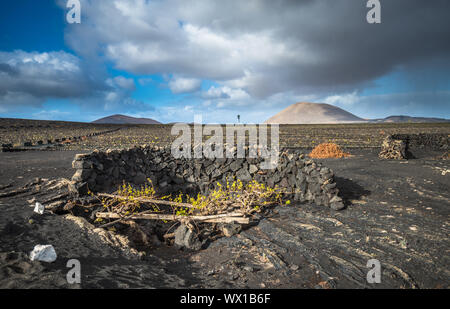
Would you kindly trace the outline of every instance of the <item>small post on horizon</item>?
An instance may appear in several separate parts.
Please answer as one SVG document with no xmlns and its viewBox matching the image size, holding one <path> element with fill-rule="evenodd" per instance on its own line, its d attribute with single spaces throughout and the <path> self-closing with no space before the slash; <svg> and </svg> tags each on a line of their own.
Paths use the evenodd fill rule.
<svg viewBox="0 0 450 309">
<path fill-rule="evenodd" d="M 240 115 L 238 113 L 237 118 L 239 124 L 240 122 Z"/>
</svg>

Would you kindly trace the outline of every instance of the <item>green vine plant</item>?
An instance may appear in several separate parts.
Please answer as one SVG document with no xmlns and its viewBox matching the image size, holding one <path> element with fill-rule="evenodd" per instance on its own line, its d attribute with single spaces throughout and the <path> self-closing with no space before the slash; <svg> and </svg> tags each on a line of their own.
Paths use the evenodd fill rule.
<svg viewBox="0 0 450 309">
<path fill-rule="evenodd" d="M 147 179 L 147 183 L 138 188 L 124 182 L 117 190 L 117 195 L 113 198 L 101 198 L 101 203 L 106 211 L 117 213 L 123 216 L 138 213 L 142 208 L 142 204 L 149 205 L 154 213 L 166 213 L 170 210 L 173 215 L 185 217 L 197 215 L 209 215 L 224 214 L 234 212 L 239 212 L 244 216 L 248 216 L 256 212 L 260 212 L 269 206 L 276 205 L 289 205 L 291 201 L 283 199 L 283 193 L 277 185 L 273 188 L 253 180 L 245 184 L 240 180 L 227 181 L 225 185 L 218 182 L 208 195 L 204 195 L 199 192 L 196 196 L 180 193 L 176 196 L 170 195 L 162 196 L 158 197 L 150 179 Z M 175 204 L 169 207 L 164 207 L 164 212 L 157 204 L 144 202 L 145 199 L 154 199 L 171 201 Z M 175 205 L 176 204 L 188 203 L 189 207 Z M 99 217 L 96 222 L 103 221 Z"/>
</svg>

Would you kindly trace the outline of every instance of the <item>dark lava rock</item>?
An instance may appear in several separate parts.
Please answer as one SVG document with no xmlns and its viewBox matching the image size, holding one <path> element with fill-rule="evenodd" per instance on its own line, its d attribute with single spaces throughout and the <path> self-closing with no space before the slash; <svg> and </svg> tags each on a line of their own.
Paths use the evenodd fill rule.
<svg viewBox="0 0 450 309">
<path fill-rule="evenodd" d="M 175 245 L 181 248 L 184 248 L 194 250 L 200 250 L 202 246 L 202 244 L 199 240 L 196 234 L 187 227 L 186 225 L 182 224 L 175 231 Z"/>
<path fill-rule="evenodd" d="M 146 175 L 140 172 L 139 173 L 138 172 L 134 178 L 133 177 L 133 182 L 138 185 L 144 184 L 147 180 L 145 179 L 147 179 Z"/>
<path fill-rule="evenodd" d="M 330 201 L 330 208 L 334 210 L 340 210 L 344 208 L 345 206 L 342 199 L 338 196 L 334 196 Z"/>
<path fill-rule="evenodd" d="M 230 237 L 234 235 L 239 233 L 242 229 L 242 227 L 240 224 L 236 223 L 232 223 L 223 224 L 219 225 L 219 229 L 223 232 L 225 236 Z"/>
</svg>

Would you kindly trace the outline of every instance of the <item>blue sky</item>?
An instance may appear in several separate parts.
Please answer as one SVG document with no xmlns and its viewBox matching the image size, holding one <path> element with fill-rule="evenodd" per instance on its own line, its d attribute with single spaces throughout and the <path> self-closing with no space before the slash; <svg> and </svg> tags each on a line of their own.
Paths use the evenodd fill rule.
<svg viewBox="0 0 450 309">
<path fill-rule="evenodd" d="M 293 103 L 303 101 L 333 104 L 364 118 L 378 118 L 400 114 L 405 115 L 450 118 L 450 24 L 447 13 L 450 6 L 447 1 L 435 1 L 431 4 L 415 1 L 382 2 L 382 23 L 369 25 L 364 18 L 367 10 L 364 2 L 344 1 L 331 5 L 326 1 L 271 2 L 215 1 L 145 0 L 81 1 L 81 24 L 67 24 L 66 0 L 17 0 L 0 2 L 0 117 L 84 121 L 90 121 L 116 113 L 153 118 L 162 122 L 193 121 L 194 114 L 201 114 L 205 122 L 234 122 L 238 113 L 244 122 L 261 122 Z"/>
</svg>

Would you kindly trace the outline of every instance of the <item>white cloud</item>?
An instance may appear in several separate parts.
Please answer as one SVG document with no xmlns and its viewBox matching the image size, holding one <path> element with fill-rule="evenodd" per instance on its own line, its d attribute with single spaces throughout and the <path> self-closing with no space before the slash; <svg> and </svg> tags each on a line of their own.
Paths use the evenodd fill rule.
<svg viewBox="0 0 450 309">
<path fill-rule="evenodd" d="M 355 92 L 339 95 L 335 95 L 326 97 L 323 101 L 325 103 L 336 105 L 350 106 L 353 105 L 358 102 L 359 98 L 356 91 Z"/>
<path fill-rule="evenodd" d="M 229 94 L 225 93 L 222 87 L 211 86 L 207 91 L 203 91 L 200 96 L 204 99 L 210 100 L 213 99 L 225 99 L 229 98 Z"/>
<path fill-rule="evenodd" d="M 315 61 L 320 61 L 318 53 L 311 50 L 308 46 L 292 38 L 281 38 L 276 35 L 278 30 L 272 25 L 258 22 L 260 28 L 247 29 L 257 18 L 266 19 L 274 12 L 264 4 L 252 4 L 237 2 L 226 4 L 219 2 L 193 2 L 189 4 L 183 1 L 171 0 L 166 1 L 118 0 L 113 4 L 102 2 L 84 2 L 87 22 L 76 29 L 69 29 L 68 40 L 76 51 L 82 54 L 97 48 L 102 53 L 120 69 L 139 75 L 164 74 L 179 76 L 168 83 L 170 88 L 175 94 L 196 91 L 199 87 L 199 80 L 208 79 L 235 88 L 243 89 L 252 96 L 265 97 L 290 88 L 296 81 L 285 83 L 292 71 L 286 72 L 285 67 L 294 67 Z M 237 32 L 232 29 L 240 23 L 243 27 L 243 31 Z M 227 24 L 236 17 L 237 25 Z M 293 19 L 295 14 L 289 14 L 289 19 Z M 237 12 L 232 6 L 241 8 Z M 257 14 L 251 13 L 254 8 Z M 220 25 L 223 21 L 226 26 Z"/>
<path fill-rule="evenodd" d="M 172 92 L 173 93 L 177 94 L 184 93 L 189 93 L 194 92 L 200 89 L 201 85 L 201 80 L 192 78 L 174 77 L 169 81 L 169 87 Z"/>
<path fill-rule="evenodd" d="M 118 93 L 114 92 L 109 92 L 105 94 L 105 100 L 108 101 L 115 101 L 119 99 L 119 97 Z"/>
<path fill-rule="evenodd" d="M 132 91 L 134 91 L 136 88 L 135 83 L 133 78 L 126 78 L 122 76 L 118 76 L 114 78 L 114 82 L 120 87 L 127 90 Z"/>
<path fill-rule="evenodd" d="M 71 114 L 71 112 L 67 112 L 56 110 L 43 110 L 32 114 L 32 118 L 36 119 L 55 120 L 61 120 L 69 118 L 69 117 Z"/>
</svg>

